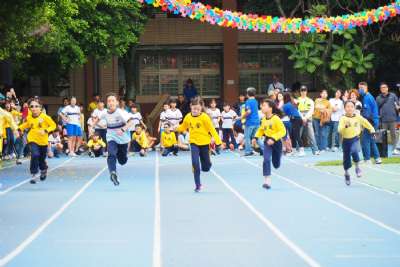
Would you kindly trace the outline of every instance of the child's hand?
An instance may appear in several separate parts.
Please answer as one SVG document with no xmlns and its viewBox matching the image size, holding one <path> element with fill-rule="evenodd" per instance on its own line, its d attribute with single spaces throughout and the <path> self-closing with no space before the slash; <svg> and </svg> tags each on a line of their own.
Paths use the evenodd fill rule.
<svg viewBox="0 0 400 267">
<path fill-rule="evenodd" d="M 267 142 L 268 145 L 271 146 L 275 143 L 275 141 L 271 139 L 268 139 Z"/>
</svg>

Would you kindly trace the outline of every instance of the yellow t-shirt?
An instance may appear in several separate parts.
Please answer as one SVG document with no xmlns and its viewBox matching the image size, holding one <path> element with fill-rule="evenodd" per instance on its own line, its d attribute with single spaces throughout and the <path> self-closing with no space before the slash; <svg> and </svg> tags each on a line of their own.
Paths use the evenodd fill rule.
<svg viewBox="0 0 400 267">
<path fill-rule="evenodd" d="M 274 115 L 270 118 L 263 118 L 261 122 L 261 125 L 257 131 L 256 135 L 254 135 L 258 138 L 259 138 L 263 136 L 274 139 L 276 141 L 280 140 L 282 138 L 286 135 L 286 129 L 283 123 L 279 117 L 275 115 Z"/>
<path fill-rule="evenodd" d="M 321 119 L 322 112 L 326 112 L 326 111 L 330 112 L 331 106 L 329 100 L 320 98 L 319 98 L 315 100 L 315 104 L 313 118 L 317 119 Z"/>
<path fill-rule="evenodd" d="M 54 121 L 53 121 L 51 117 L 43 113 L 42 112 L 39 116 L 35 117 L 29 115 L 24 123 L 19 126 L 19 129 L 22 130 L 29 129 L 27 137 L 28 143 L 32 142 L 37 144 L 41 146 L 48 146 L 48 134 L 56 129 L 56 125 Z"/>
<path fill-rule="evenodd" d="M 138 135 L 135 131 L 134 134 L 133 132 L 132 139 L 135 141 L 143 148 L 148 148 L 148 140 L 146 135 L 144 131 L 143 131 L 139 134 Z"/>
<path fill-rule="evenodd" d="M 361 116 L 356 114 L 351 117 L 346 116 L 342 116 L 339 121 L 338 130 L 338 131 L 344 139 L 350 139 L 360 135 L 363 127 L 367 129 L 372 133 L 376 132 L 375 131 L 374 127 L 370 124 L 368 120 L 367 120 Z"/>
<path fill-rule="evenodd" d="M 89 112 L 93 112 L 97 107 L 97 102 L 95 101 L 91 101 L 93 102 L 90 102 L 88 106 L 88 110 Z"/>
<path fill-rule="evenodd" d="M 177 144 L 176 136 L 174 132 L 166 133 L 164 130 L 161 135 L 161 143 L 163 147 L 168 148 L 173 146 Z"/>
<path fill-rule="evenodd" d="M 18 128 L 11 114 L 3 109 L 1 107 L 0 109 L 0 138 L 5 137 L 5 129 L 8 128 L 12 128 L 10 129 L 15 130 Z"/>
<path fill-rule="evenodd" d="M 106 145 L 100 137 L 96 142 L 92 139 L 90 139 L 87 145 L 90 149 L 91 148 L 95 146 L 98 145 L 104 148 L 105 146 L 106 148 Z"/>
<path fill-rule="evenodd" d="M 200 146 L 205 145 L 209 145 L 211 142 L 211 137 L 213 137 L 215 141 L 216 145 L 221 145 L 222 143 L 221 139 L 216 131 L 210 118 L 207 114 L 203 112 L 198 116 L 194 116 L 190 113 L 186 115 L 181 125 L 180 124 L 176 131 L 183 132 L 189 130 L 190 140 L 189 140 L 191 144 L 199 145 Z"/>
</svg>

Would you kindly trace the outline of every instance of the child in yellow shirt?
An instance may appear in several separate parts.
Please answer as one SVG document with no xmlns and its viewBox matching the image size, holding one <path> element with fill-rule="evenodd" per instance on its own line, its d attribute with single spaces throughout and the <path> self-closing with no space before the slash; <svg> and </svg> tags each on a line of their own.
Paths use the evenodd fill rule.
<svg viewBox="0 0 400 267">
<path fill-rule="evenodd" d="M 103 156 L 104 150 L 106 146 L 106 145 L 99 135 L 99 133 L 94 133 L 88 142 L 87 146 L 89 150 L 89 156 L 92 157 L 98 157 Z"/>
<path fill-rule="evenodd" d="M 166 157 L 167 156 L 172 152 L 174 156 L 177 156 L 178 152 L 177 139 L 175 134 L 176 133 L 171 131 L 171 127 L 170 123 L 166 122 L 164 126 L 164 130 L 161 134 L 161 146 L 162 146 L 164 150 L 163 151 L 162 156 Z"/>
<path fill-rule="evenodd" d="M 20 125 L 19 128 L 22 131 L 29 129 L 27 137 L 28 144 L 30 145 L 31 154 L 30 171 L 33 177 L 30 182 L 32 184 L 36 184 L 36 180 L 35 178 L 38 173 L 40 168 L 40 180 L 43 181 L 47 178 L 47 171 L 48 167 L 46 161 L 47 152 L 48 148 L 48 134 L 56 129 L 56 125 L 51 117 L 42 112 L 42 106 L 38 99 L 33 99 L 29 101 L 29 106 L 31 113 L 27 118 L 25 122 Z"/>
<path fill-rule="evenodd" d="M 146 155 L 146 150 L 148 147 L 148 140 L 145 131 L 143 130 L 141 125 L 136 125 L 135 131 L 132 136 L 132 140 L 133 150 L 135 152 L 139 152 L 141 157 L 147 156 Z"/>
<path fill-rule="evenodd" d="M 272 100 L 266 98 L 261 104 L 261 109 L 265 116 L 262 121 L 260 126 L 255 136 L 257 138 L 265 137 L 263 157 L 264 157 L 263 165 L 263 169 L 264 181 L 263 188 L 267 189 L 267 190 L 271 188 L 271 160 L 273 165 L 275 169 L 279 168 L 281 163 L 282 149 L 282 143 L 281 139 L 286 136 L 286 129 L 283 123 L 278 115 L 276 115 L 281 113 L 277 108 Z"/>
<path fill-rule="evenodd" d="M 345 110 L 345 115 L 340 118 L 339 122 L 338 131 L 343 138 L 342 144 L 343 150 L 343 165 L 345 172 L 345 182 L 348 186 L 351 184 L 350 175 L 348 171 L 352 166 L 352 158 L 355 163 L 355 172 L 357 177 L 361 177 L 362 173 L 359 164 L 360 160 L 359 155 L 360 146 L 359 141 L 359 137 L 363 128 L 368 129 L 371 134 L 375 133 L 374 127 L 364 118 L 362 116 L 355 113 L 355 104 L 351 101 L 347 101 L 344 106 Z"/>
<path fill-rule="evenodd" d="M 216 130 L 215 129 L 210 117 L 204 112 L 204 101 L 199 97 L 194 97 L 191 102 L 191 113 L 186 115 L 181 125 L 177 129 L 178 132 L 184 132 L 189 131 L 189 138 L 191 150 L 192 165 L 193 169 L 195 184 L 195 192 L 200 192 L 202 189 L 202 185 L 200 179 L 200 171 L 207 172 L 211 169 L 210 148 L 211 138 L 213 137 L 217 146 L 221 145 L 221 140 Z M 200 161 L 201 163 L 201 169 L 200 166 Z"/>
</svg>

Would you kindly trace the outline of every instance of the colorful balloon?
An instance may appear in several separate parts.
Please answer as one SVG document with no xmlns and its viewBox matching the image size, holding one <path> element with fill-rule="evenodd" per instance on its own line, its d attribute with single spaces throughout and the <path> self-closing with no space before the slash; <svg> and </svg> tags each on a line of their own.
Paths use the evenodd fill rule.
<svg viewBox="0 0 400 267">
<path fill-rule="evenodd" d="M 253 14 L 245 14 L 241 12 L 226 10 L 196 2 L 194 3 L 190 0 L 136 0 L 139 2 L 157 7 L 161 7 L 162 11 L 167 12 L 203 22 L 205 22 L 223 27 L 236 28 L 240 30 L 249 30 L 258 32 L 262 32 L 295 33 L 293 34 L 308 33 L 335 32 L 358 27 L 365 26 L 387 20 L 400 14 L 400 0 L 397 0 L 391 4 L 368 10 L 352 14 L 348 14 L 332 17 L 313 17 L 304 19 L 300 18 L 292 18 L 265 16 L 261 16 Z"/>
</svg>

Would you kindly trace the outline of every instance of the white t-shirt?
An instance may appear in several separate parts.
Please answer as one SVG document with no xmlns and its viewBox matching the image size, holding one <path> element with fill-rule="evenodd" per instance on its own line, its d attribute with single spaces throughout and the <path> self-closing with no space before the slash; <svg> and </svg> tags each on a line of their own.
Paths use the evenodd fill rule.
<svg viewBox="0 0 400 267">
<path fill-rule="evenodd" d="M 99 110 L 100 109 L 95 109 L 92 114 L 92 117 L 99 118 L 99 121 L 94 127 L 96 129 L 106 129 L 107 127 L 107 123 L 104 119 L 100 119 L 102 117 L 107 113 L 107 109 Z"/>
<path fill-rule="evenodd" d="M 331 117 L 331 121 L 338 122 L 343 115 L 344 113 L 344 105 L 342 100 L 334 98 L 331 98 L 329 101 L 332 107 L 334 107 L 338 110 L 336 112 L 332 112 Z"/>
<path fill-rule="evenodd" d="M 235 136 L 235 140 L 237 144 L 241 144 L 244 140 L 244 134 L 242 133 L 238 133 L 236 137 Z"/>
<path fill-rule="evenodd" d="M 68 119 L 67 124 L 71 124 L 79 126 L 81 125 L 80 121 L 81 113 L 80 107 L 76 105 L 75 106 L 67 105 L 62 111 L 62 112 Z"/>
<path fill-rule="evenodd" d="M 169 109 L 166 111 L 162 111 L 160 115 L 161 129 L 163 129 L 165 124 L 167 121 L 167 113 Z"/>
<path fill-rule="evenodd" d="M 169 109 L 168 111 L 167 109 L 165 116 L 167 121 L 171 124 L 171 128 L 174 129 L 176 129 L 179 125 L 179 124 L 182 120 L 183 117 L 181 111 L 178 109 L 174 109 L 176 110 Z"/>
<path fill-rule="evenodd" d="M 129 131 L 125 131 L 122 135 L 118 135 L 118 130 L 119 130 L 127 124 L 127 122 L 131 120 L 129 113 L 123 110 L 118 108 L 113 112 L 111 114 L 108 110 L 103 116 L 99 118 L 105 120 L 107 125 L 107 134 L 106 136 L 107 142 L 114 141 L 118 144 L 126 144 L 130 142 L 131 138 L 130 133 Z"/>
<path fill-rule="evenodd" d="M 232 129 L 233 127 L 234 121 L 237 117 L 237 113 L 233 110 L 231 110 L 227 112 L 223 111 L 221 116 L 222 118 L 222 128 L 225 129 Z"/>
<path fill-rule="evenodd" d="M 61 143 L 61 140 L 59 135 L 58 134 L 55 138 L 53 135 L 54 134 L 50 134 L 48 138 L 48 143 L 52 145 L 52 146 L 57 144 Z"/>
<path fill-rule="evenodd" d="M 213 110 L 211 108 L 207 110 L 207 112 L 211 118 L 214 126 L 215 128 L 219 128 L 220 127 L 219 124 L 219 119 L 221 116 L 221 114 L 220 109 L 216 108 L 217 109 Z"/>
<path fill-rule="evenodd" d="M 142 120 L 142 116 L 140 112 L 135 112 L 137 113 L 129 113 L 130 116 L 133 121 L 132 127 L 128 130 L 133 131 L 134 131 L 137 125 L 139 125 Z"/>
</svg>

